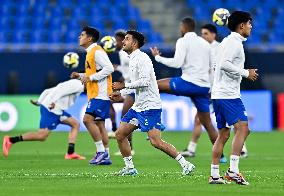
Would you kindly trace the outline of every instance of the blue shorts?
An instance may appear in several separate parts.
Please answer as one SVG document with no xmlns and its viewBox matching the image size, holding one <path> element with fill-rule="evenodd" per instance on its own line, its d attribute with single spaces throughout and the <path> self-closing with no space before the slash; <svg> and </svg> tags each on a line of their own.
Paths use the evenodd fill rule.
<svg viewBox="0 0 284 196">
<path fill-rule="evenodd" d="M 247 114 L 244 106 L 240 98 L 236 99 L 214 99 L 213 101 L 213 105 L 215 113 L 217 124 L 218 129 L 227 128 L 226 123 L 230 126 L 236 123 L 240 120 L 241 121 L 248 121 Z"/>
<path fill-rule="evenodd" d="M 160 130 L 164 129 L 161 126 L 161 115 L 162 109 L 152 109 L 140 112 L 137 112 L 131 108 L 123 117 L 121 121 L 124 122 L 132 124 L 138 127 L 140 127 L 142 132 L 147 132 L 155 128 L 159 130 Z"/>
<path fill-rule="evenodd" d="M 110 117 L 110 107 L 111 103 L 110 100 L 94 99 L 94 98 L 90 100 L 89 101 L 85 113 L 93 116 L 97 121 L 104 120 Z"/>
<path fill-rule="evenodd" d="M 191 98 L 194 104 L 199 112 L 210 112 L 209 105 L 210 105 L 209 98 L 209 92 L 210 88 L 206 87 L 201 87 L 190 82 L 184 80 L 180 77 L 170 78 L 170 88 L 172 92 L 176 95 L 187 96 Z"/>
<path fill-rule="evenodd" d="M 57 126 L 59 124 L 64 120 L 72 116 L 68 113 L 64 111 L 63 111 L 62 115 L 57 115 L 51 112 L 46 108 L 44 106 L 40 105 L 40 113 L 41 117 L 40 122 L 40 129 L 43 129 L 48 128 L 50 130 L 54 130 Z"/>
</svg>

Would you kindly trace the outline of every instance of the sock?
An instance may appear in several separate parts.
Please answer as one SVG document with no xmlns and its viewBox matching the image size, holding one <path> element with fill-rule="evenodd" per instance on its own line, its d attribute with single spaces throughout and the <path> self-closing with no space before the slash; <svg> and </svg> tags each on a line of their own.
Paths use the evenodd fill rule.
<svg viewBox="0 0 284 196">
<path fill-rule="evenodd" d="M 68 154 L 73 154 L 74 153 L 75 145 L 74 143 L 69 143 L 68 146 Z"/>
<path fill-rule="evenodd" d="M 175 161 L 176 159 L 183 168 L 187 163 L 187 162 L 184 157 L 180 154 L 179 153 L 175 159 Z"/>
<path fill-rule="evenodd" d="M 109 147 L 107 147 L 106 149 L 105 147 L 105 152 L 109 153 L 108 154 L 108 158 L 107 156 L 108 160 L 110 157 Z"/>
<path fill-rule="evenodd" d="M 13 144 L 18 142 L 23 141 L 22 135 L 18 136 L 12 137 L 9 138 L 11 139 L 9 139 L 12 144 L 13 142 Z"/>
<path fill-rule="evenodd" d="M 230 171 L 237 173 L 239 173 L 239 167 L 238 169 L 239 161 L 239 156 L 235 155 L 231 155 L 230 158 Z"/>
<path fill-rule="evenodd" d="M 112 130 L 114 133 L 117 129 L 117 126 L 115 121 L 113 124 L 112 122 Z"/>
<path fill-rule="evenodd" d="M 102 140 L 101 140 L 97 142 L 95 142 L 95 143 L 97 150 L 97 152 L 105 152 L 105 150 Z"/>
<path fill-rule="evenodd" d="M 243 152 L 247 153 L 247 150 L 245 142 L 242 148 L 241 152 Z"/>
<path fill-rule="evenodd" d="M 188 150 L 189 151 L 195 153 L 197 144 L 191 141 L 190 141 L 187 148 Z"/>
<path fill-rule="evenodd" d="M 211 176 L 214 178 L 219 178 L 220 177 L 219 170 L 219 165 L 215 165 L 211 164 Z"/>
<path fill-rule="evenodd" d="M 132 160 L 132 156 L 128 156 L 130 157 L 123 157 L 123 159 L 125 163 L 126 167 L 130 168 L 134 168 L 134 165 Z"/>
</svg>

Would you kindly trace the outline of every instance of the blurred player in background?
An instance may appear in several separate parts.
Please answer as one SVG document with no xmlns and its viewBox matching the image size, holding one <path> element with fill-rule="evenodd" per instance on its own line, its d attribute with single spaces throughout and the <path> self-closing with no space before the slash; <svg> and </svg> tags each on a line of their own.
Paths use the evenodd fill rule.
<svg viewBox="0 0 284 196">
<path fill-rule="evenodd" d="M 65 159 L 77 159 L 82 160 L 86 158 L 75 153 L 75 143 L 80 126 L 80 124 L 78 121 L 65 111 L 74 104 L 78 96 L 84 91 L 84 87 L 79 80 L 72 79 L 65 82 L 59 84 L 55 87 L 43 91 L 37 101 L 31 100 L 31 103 L 35 105 L 40 106 L 40 113 L 41 117 L 40 122 L 40 128 L 38 132 L 30 132 L 17 136 L 13 137 L 5 136 L 3 140 L 3 153 L 6 158 L 12 145 L 18 142 L 27 141 L 45 141 L 49 135 L 51 131 L 55 129 L 58 124 L 63 124 L 71 126 L 71 131 L 69 135 L 68 146 L 67 154 L 65 155 Z"/>
<path fill-rule="evenodd" d="M 149 56 L 145 53 L 140 51 L 140 49 L 144 44 L 145 40 L 143 35 L 136 31 L 128 31 L 123 42 L 123 50 L 129 54 L 130 58 L 129 64 L 130 72 L 130 82 L 124 83 L 113 83 L 113 90 L 130 89 L 135 89 L 135 102 L 131 109 L 124 115 L 117 131 L 116 132 L 116 137 L 125 165 L 123 169 L 119 171 L 119 175 L 136 175 L 137 171 L 134 166 L 131 154 L 131 149 L 127 137 L 131 133 L 140 126 L 142 132 L 147 132 L 151 144 L 156 148 L 162 151 L 179 162 L 182 168 L 182 174 L 186 175 L 193 171 L 194 165 L 186 161 L 184 157 L 176 151 L 176 149 L 171 144 L 167 143 L 161 139 L 161 119 L 162 105 L 160 97 L 153 65 Z M 121 96 L 116 92 L 111 95 L 112 99 Z"/>
<path fill-rule="evenodd" d="M 95 165 L 108 165 L 112 163 L 109 156 L 108 136 L 105 127 L 105 119 L 109 118 L 110 108 L 110 104 L 109 95 L 112 91 L 111 85 L 112 81 L 111 74 L 114 70 L 113 66 L 103 48 L 96 43 L 99 39 L 99 31 L 92 27 L 83 27 L 79 40 L 80 46 L 82 46 L 87 52 L 85 64 L 85 73 L 81 74 L 74 71 L 71 75 L 72 78 L 80 78 L 85 85 L 87 90 L 88 102 L 85 114 L 83 120 L 84 123 L 95 143 L 97 151 L 95 156 L 91 159 L 89 163 Z"/>
<path fill-rule="evenodd" d="M 240 84 L 243 77 L 247 78 L 252 81 L 256 80 L 258 76 L 255 69 L 250 69 L 248 70 L 244 69 L 245 56 L 242 42 L 246 41 L 250 35 L 252 27 L 251 22 L 252 21 L 251 16 L 248 12 L 238 11 L 234 11 L 228 19 L 228 27 L 232 33 L 224 39 L 217 48 L 216 65 L 211 96 L 213 103 L 217 124 L 219 131 L 218 137 L 213 147 L 211 169 L 211 175 L 209 179 L 209 184 L 226 184 L 227 182 L 220 176 L 219 169 L 219 162 L 224 146 L 229 138 L 230 134 L 230 130 L 227 125 L 234 125 L 235 134 L 232 143 L 232 150 L 230 158 L 230 166 L 225 175 L 226 179 L 234 181 L 238 184 L 243 185 L 247 185 L 249 184 L 239 172 L 239 161 L 241 150 L 249 133 L 247 113 L 240 97 Z"/>
<path fill-rule="evenodd" d="M 201 37 L 205 39 L 210 45 L 210 61 L 209 78 L 211 86 L 212 86 L 213 82 L 213 78 L 214 70 L 216 62 L 215 58 L 216 56 L 216 50 L 219 44 L 220 43 L 216 41 L 217 35 L 217 29 L 214 25 L 210 24 L 205 24 L 205 25 L 201 27 Z M 194 127 L 192 132 L 192 136 L 190 141 L 188 144 L 187 149 L 181 152 L 182 155 L 186 157 L 194 157 L 195 155 L 198 140 L 200 137 L 202 130 L 202 125 L 198 117 L 198 115 L 196 115 L 194 121 Z M 222 156 L 220 159 L 220 163 L 226 163 L 227 161 L 226 157 Z"/>
<path fill-rule="evenodd" d="M 180 77 L 162 79 L 158 81 L 158 85 L 160 92 L 163 92 L 177 95 L 190 97 L 194 104 L 197 109 L 197 114 L 200 121 L 207 131 L 212 144 L 216 141 L 217 137 L 217 132 L 212 124 L 210 116 L 209 101 L 210 79 L 209 80 L 210 60 L 210 45 L 207 41 L 200 37 L 194 32 L 195 28 L 195 22 L 191 17 L 187 17 L 181 20 L 180 29 L 182 37 L 177 40 L 175 53 L 174 58 L 166 58 L 160 56 L 160 52 L 156 47 L 150 48 L 153 55 L 156 61 L 166 65 L 167 66 L 175 68 L 182 68 L 182 76 Z"/>
</svg>

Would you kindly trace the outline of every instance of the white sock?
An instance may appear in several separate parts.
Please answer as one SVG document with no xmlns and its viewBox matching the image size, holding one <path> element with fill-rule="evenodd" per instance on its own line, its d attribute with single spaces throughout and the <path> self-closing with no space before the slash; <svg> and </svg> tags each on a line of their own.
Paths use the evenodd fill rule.
<svg viewBox="0 0 284 196">
<path fill-rule="evenodd" d="M 175 159 L 176 160 L 180 163 L 179 164 L 183 167 L 188 163 L 185 159 L 181 154 L 180 155 L 179 153 Z"/>
<path fill-rule="evenodd" d="M 196 149 L 197 143 L 190 141 L 187 148 L 188 150 L 189 151 L 195 153 Z"/>
<path fill-rule="evenodd" d="M 239 167 L 238 169 L 239 161 L 239 156 L 235 155 L 231 155 L 230 158 L 230 171 L 237 173 L 239 173 Z"/>
<path fill-rule="evenodd" d="M 243 152 L 247 153 L 247 150 L 245 142 L 242 148 L 241 152 Z"/>
<path fill-rule="evenodd" d="M 214 178 L 219 178 L 220 177 L 219 170 L 219 165 L 215 165 L 211 164 L 211 176 Z"/>
<path fill-rule="evenodd" d="M 126 167 L 130 168 L 134 168 L 134 164 L 132 160 L 132 156 L 128 156 L 130 157 L 123 157 L 123 159 L 125 163 Z"/>
<path fill-rule="evenodd" d="M 105 148 L 102 141 L 103 140 L 96 142 L 95 143 L 97 150 L 97 152 L 105 152 Z"/>
</svg>

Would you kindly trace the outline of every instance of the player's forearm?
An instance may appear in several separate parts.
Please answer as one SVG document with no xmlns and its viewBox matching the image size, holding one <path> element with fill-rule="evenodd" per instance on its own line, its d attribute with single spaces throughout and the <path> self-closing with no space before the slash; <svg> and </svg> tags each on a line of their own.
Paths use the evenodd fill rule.
<svg viewBox="0 0 284 196">
<path fill-rule="evenodd" d="M 156 61 L 161 63 L 169 67 L 175 68 L 179 68 L 181 67 L 181 63 L 175 58 L 171 58 L 161 57 L 160 55 L 156 55 L 158 56 L 155 56 L 155 59 Z"/>
<path fill-rule="evenodd" d="M 133 82 L 129 83 L 125 83 L 125 88 L 130 89 L 134 89 L 142 87 L 146 87 L 149 86 L 150 82 L 150 78 L 146 77 L 145 78 L 141 78 Z"/>
<path fill-rule="evenodd" d="M 110 66 L 104 67 L 102 70 L 94 74 L 90 75 L 90 80 L 93 81 L 97 81 L 105 78 L 109 76 L 114 70 L 113 66 L 112 65 Z"/>
<path fill-rule="evenodd" d="M 241 68 L 237 66 L 236 66 L 229 61 L 227 60 L 225 61 L 221 64 L 221 69 L 228 72 L 235 72 L 242 76 L 243 77 L 248 77 L 249 75 L 249 71 L 245 69 Z"/>
</svg>

